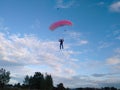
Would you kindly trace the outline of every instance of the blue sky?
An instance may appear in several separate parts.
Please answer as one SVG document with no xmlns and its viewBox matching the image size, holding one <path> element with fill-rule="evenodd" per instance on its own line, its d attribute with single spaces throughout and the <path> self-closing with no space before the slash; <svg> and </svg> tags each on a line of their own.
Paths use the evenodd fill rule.
<svg viewBox="0 0 120 90">
<path fill-rule="evenodd" d="M 22 81 L 26 74 L 33 75 L 37 71 L 44 73 L 48 73 L 52 75 L 54 81 L 54 85 L 60 83 L 64 83 L 65 87 L 72 87 L 70 88 L 79 87 L 98 87 L 109 86 L 120 87 L 120 70 L 119 72 L 120 66 L 120 0 L 60 0 L 0 0 L 0 68 L 4 68 L 11 72 L 11 78 L 10 83 L 24 82 Z M 54 22 L 58 21 L 61 20 L 69 20 L 73 22 L 73 26 L 66 26 L 58 28 L 53 32 L 49 30 L 49 26 Z M 59 50 L 59 44 L 58 39 L 62 37 L 65 39 L 64 46 L 64 50 Z"/>
</svg>

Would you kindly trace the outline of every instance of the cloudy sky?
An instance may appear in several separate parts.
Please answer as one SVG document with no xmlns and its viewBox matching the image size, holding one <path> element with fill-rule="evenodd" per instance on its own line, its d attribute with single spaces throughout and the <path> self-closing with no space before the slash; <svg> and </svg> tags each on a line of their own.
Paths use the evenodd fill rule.
<svg viewBox="0 0 120 90">
<path fill-rule="evenodd" d="M 0 0 L 0 68 L 3 68 L 11 72 L 11 78 L 10 83 L 14 84 L 18 82 L 22 83 L 25 75 L 32 75 L 36 72 L 40 72 L 44 74 L 47 73 L 52 75 L 54 81 L 54 85 L 63 82 L 65 87 L 97 87 L 112 86 L 120 88 L 120 45 L 120 0 Z M 60 20 L 70 20 L 73 24 L 73 26 L 66 26 L 60 27 L 53 31 L 49 30 L 49 26 L 53 23 Z M 59 49 L 59 44 L 58 39 L 62 37 L 65 39 L 64 44 L 64 49 L 62 50 Z"/>
</svg>

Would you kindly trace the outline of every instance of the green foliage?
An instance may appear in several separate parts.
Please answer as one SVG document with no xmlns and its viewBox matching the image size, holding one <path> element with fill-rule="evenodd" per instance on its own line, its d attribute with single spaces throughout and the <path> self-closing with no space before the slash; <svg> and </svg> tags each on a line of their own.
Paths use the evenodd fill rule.
<svg viewBox="0 0 120 90">
<path fill-rule="evenodd" d="M 32 84 L 33 82 L 33 87 L 37 89 L 43 89 L 42 84 L 44 83 L 43 79 L 44 80 L 43 74 L 42 74 L 39 72 L 35 72 L 34 76 L 33 77 Z"/>
<path fill-rule="evenodd" d="M 46 84 L 45 89 L 48 90 L 52 90 L 53 88 L 53 81 L 51 75 L 47 75 L 46 73 L 45 82 L 45 86 Z"/>
<path fill-rule="evenodd" d="M 6 69 L 1 68 L 0 71 L 0 87 L 2 88 L 9 82 L 10 78 L 10 72 L 5 70 Z"/>
<path fill-rule="evenodd" d="M 29 76 L 27 74 L 26 77 L 25 77 L 23 82 L 24 84 L 25 85 L 29 85 Z"/>
<path fill-rule="evenodd" d="M 42 73 L 38 72 L 34 72 L 36 73 L 32 76 L 28 76 L 28 75 L 25 77 L 23 82 L 26 88 L 35 89 L 48 90 L 52 90 L 53 88 L 53 81 L 51 75 L 46 74 L 46 75 L 45 77 Z"/>
<path fill-rule="evenodd" d="M 61 83 L 57 85 L 57 90 L 65 90 L 63 83 Z"/>
</svg>

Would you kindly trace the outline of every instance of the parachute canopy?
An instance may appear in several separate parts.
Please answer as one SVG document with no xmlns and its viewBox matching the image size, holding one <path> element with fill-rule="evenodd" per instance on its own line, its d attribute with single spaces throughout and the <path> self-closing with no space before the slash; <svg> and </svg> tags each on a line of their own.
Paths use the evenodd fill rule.
<svg viewBox="0 0 120 90">
<path fill-rule="evenodd" d="M 49 30 L 54 30 L 59 27 L 67 25 L 70 26 L 72 26 L 72 22 L 68 20 L 62 20 L 55 22 L 52 24 L 51 25 L 49 28 L 51 29 Z"/>
</svg>

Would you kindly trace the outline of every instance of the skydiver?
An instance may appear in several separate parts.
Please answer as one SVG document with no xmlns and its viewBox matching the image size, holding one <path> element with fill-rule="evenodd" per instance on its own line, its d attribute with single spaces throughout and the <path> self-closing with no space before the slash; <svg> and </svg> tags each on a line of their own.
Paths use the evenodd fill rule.
<svg viewBox="0 0 120 90">
<path fill-rule="evenodd" d="M 60 45 L 60 49 L 61 49 L 65 48 L 63 46 L 64 39 L 59 39 Z"/>
</svg>

